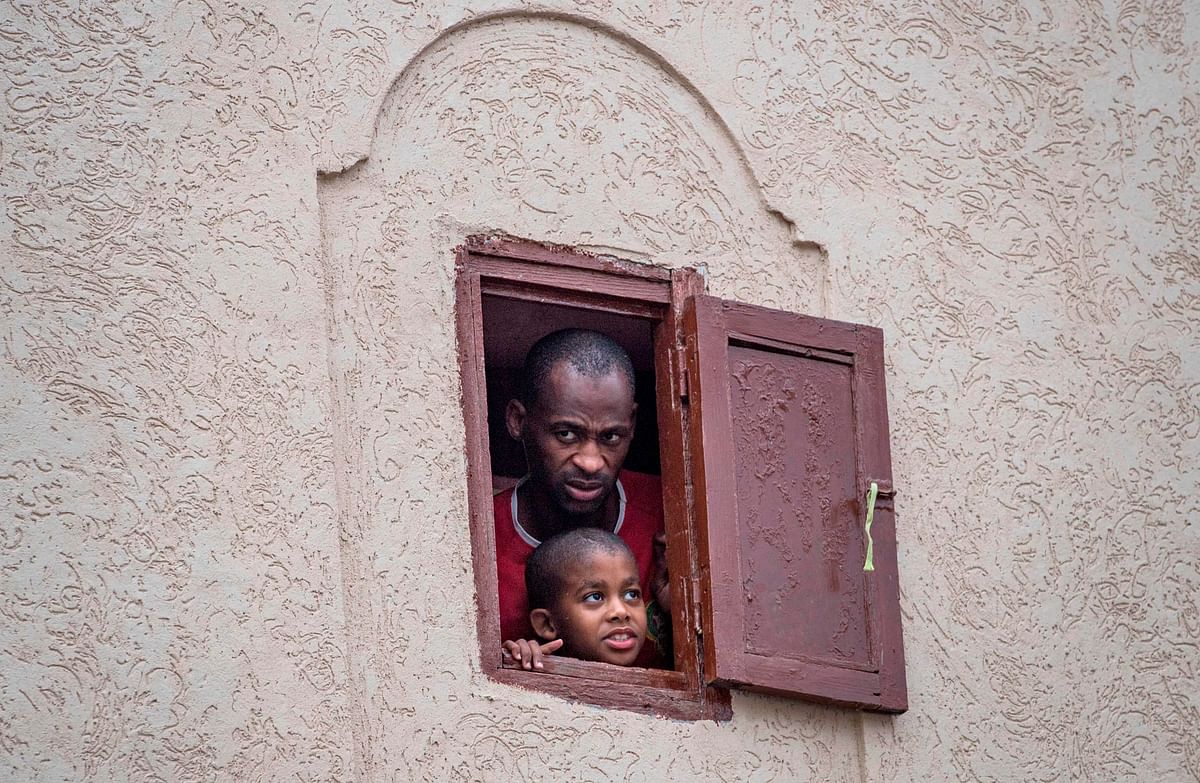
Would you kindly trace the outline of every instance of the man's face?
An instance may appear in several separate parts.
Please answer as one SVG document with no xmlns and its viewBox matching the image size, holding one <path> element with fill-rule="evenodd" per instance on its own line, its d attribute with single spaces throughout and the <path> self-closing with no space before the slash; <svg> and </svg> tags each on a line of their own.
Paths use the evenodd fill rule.
<svg viewBox="0 0 1200 783">
<path fill-rule="evenodd" d="M 619 369 L 598 377 L 585 376 L 564 359 L 553 367 L 536 400 L 529 408 L 514 400 L 509 405 L 507 423 L 510 434 L 524 442 L 531 482 L 551 499 L 560 512 L 570 517 L 592 515 L 603 509 L 615 486 L 616 479 L 628 452 L 634 429 L 636 406 L 626 378 Z"/>
<path fill-rule="evenodd" d="M 562 589 L 549 620 L 552 632 L 565 641 L 563 653 L 587 660 L 599 661 L 625 666 L 631 665 L 637 658 L 645 639 L 647 621 L 646 608 L 639 583 L 636 563 L 627 552 L 597 550 L 566 570 L 562 582 Z"/>
</svg>

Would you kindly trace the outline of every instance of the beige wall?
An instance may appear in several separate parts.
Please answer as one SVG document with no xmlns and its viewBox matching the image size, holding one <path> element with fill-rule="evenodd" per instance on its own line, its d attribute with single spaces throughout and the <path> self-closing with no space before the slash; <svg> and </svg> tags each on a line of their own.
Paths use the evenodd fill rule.
<svg viewBox="0 0 1200 783">
<path fill-rule="evenodd" d="M 521 13 L 499 3 L 274 3 L 267 9 L 186 0 L 176 3 L 8 4 L 1 11 L 0 222 L 0 777 L 22 780 L 697 780 L 1187 780 L 1200 778 L 1200 507 L 1196 465 L 1200 455 L 1200 173 L 1200 9 L 1169 2 L 1102 6 L 861 4 L 546 3 Z M 699 266 L 719 296 L 882 326 L 887 339 L 910 712 L 886 718 L 737 693 L 729 724 L 676 722 L 542 699 L 483 679 L 476 656 L 450 251 L 467 234 L 490 230 L 572 244 L 667 266 Z"/>
</svg>

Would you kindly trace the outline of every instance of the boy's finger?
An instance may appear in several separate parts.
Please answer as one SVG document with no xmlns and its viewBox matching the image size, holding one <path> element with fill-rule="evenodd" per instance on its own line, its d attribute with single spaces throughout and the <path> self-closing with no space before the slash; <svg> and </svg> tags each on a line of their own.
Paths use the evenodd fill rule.
<svg viewBox="0 0 1200 783">
<path fill-rule="evenodd" d="M 551 653 L 563 645 L 563 640 L 557 639 L 545 644 L 539 644 L 535 641 L 532 645 L 534 658 L 533 663 L 533 667 L 539 669 L 544 669 L 543 656 Z"/>
<path fill-rule="evenodd" d="M 541 646 L 535 641 L 531 640 L 529 643 L 530 649 L 530 660 L 528 668 L 533 669 L 539 669 L 543 668 Z"/>
</svg>

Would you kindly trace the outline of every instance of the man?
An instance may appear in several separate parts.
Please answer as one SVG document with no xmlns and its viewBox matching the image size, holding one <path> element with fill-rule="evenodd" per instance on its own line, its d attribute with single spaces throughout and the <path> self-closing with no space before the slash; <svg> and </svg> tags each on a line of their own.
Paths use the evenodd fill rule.
<svg viewBox="0 0 1200 783">
<path fill-rule="evenodd" d="M 643 588 L 650 594 L 656 570 L 665 576 L 665 564 L 655 568 L 655 538 L 663 532 L 661 487 L 658 477 L 621 470 L 633 437 L 636 416 L 634 369 L 626 352 L 612 339 L 595 331 L 568 329 L 548 334 L 531 348 L 525 359 L 519 398 L 509 401 L 505 417 L 509 435 L 523 443 L 529 473 L 512 489 L 494 496 L 501 639 L 518 643 L 509 648 L 525 669 L 541 668 L 541 656 L 558 648 L 558 642 L 540 646 L 530 626 L 524 579 L 524 562 L 540 542 L 555 534 L 580 527 L 594 527 L 613 532 L 623 539 L 634 554 Z M 637 665 L 655 665 L 660 654 L 655 645 L 645 645 Z"/>
</svg>

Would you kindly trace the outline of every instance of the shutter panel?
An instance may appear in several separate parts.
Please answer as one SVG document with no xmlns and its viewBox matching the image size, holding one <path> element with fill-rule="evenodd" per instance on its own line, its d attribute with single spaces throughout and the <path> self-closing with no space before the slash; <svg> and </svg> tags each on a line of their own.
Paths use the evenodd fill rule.
<svg viewBox="0 0 1200 783">
<path fill-rule="evenodd" d="M 891 712 L 907 709 L 901 630 L 881 331 L 876 328 L 803 316 L 698 295 L 690 300 L 685 322 L 690 381 L 692 472 L 698 533 L 704 672 L 710 683 Z M 864 525 L 870 483 L 878 484 L 872 528 L 874 571 L 863 571 L 867 542 Z"/>
</svg>

